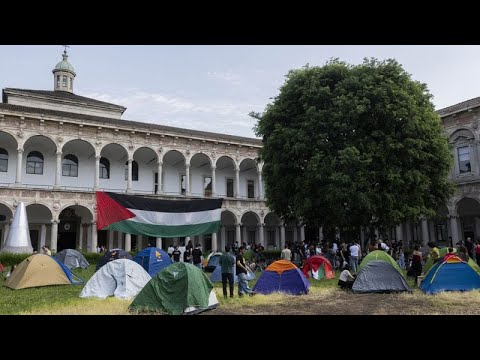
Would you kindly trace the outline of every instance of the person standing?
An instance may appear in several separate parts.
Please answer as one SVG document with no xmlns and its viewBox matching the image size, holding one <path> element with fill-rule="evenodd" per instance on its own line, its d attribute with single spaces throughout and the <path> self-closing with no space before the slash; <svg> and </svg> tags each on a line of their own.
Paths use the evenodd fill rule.
<svg viewBox="0 0 480 360">
<path fill-rule="evenodd" d="M 355 272 L 356 273 L 357 272 L 359 253 L 360 249 L 356 242 L 354 242 L 354 244 L 350 246 L 349 250 L 350 252 L 350 266 L 354 273 Z"/>
<path fill-rule="evenodd" d="M 285 244 L 285 247 L 283 251 L 282 249 L 281 255 L 281 259 L 282 259 L 286 260 L 291 261 L 291 251 L 288 244 Z"/>
<path fill-rule="evenodd" d="M 199 244 L 196 244 L 196 246 L 194 250 L 192 252 L 193 264 L 199 268 L 202 269 L 202 263 L 203 257 L 201 249 Z"/>
<path fill-rule="evenodd" d="M 236 257 L 236 272 L 238 279 L 238 293 L 240 298 L 246 294 L 248 294 L 251 296 L 257 294 L 249 287 L 247 279 L 247 275 L 248 271 L 244 262 L 243 254 L 245 253 L 245 247 L 241 246 Z"/>
<path fill-rule="evenodd" d="M 222 254 L 219 259 L 219 265 L 221 266 L 222 280 L 223 292 L 224 298 L 227 298 L 227 279 L 229 284 L 230 296 L 232 299 L 234 296 L 234 277 L 233 270 L 234 272 L 235 259 L 230 253 L 230 248 L 227 244 L 225 247 L 225 253 Z"/>
</svg>

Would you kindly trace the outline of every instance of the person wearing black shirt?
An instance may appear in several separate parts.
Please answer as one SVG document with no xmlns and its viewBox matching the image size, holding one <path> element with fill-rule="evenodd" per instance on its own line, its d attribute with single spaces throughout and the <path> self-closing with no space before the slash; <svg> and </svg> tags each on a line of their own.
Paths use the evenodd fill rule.
<svg viewBox="0 0 480 360">
<path fill-rule="evenodd" d="M 201 245 L 197 244 L 195 249 L 192 252 L 193 264 L 199 268 L 202 269 L 202 251 L 200 250 L 200 246 Z"/>
<path fill-rule="evenodd" d="M 175 246 L 175 249 L 172 254 L 173 262 L 180 262 L 180 258 L 181 254 L 180 249 L 179 251 L 178 246 Z"/>
<path fill-rule="evenodd" d="M 246 266 L 244 262 L 243 255 L 245 252 L 245 246 L 240 246 L 238 254 L 236 257 L 236 274 L 238 277 L 238 290 L 239 298 L 248 293 L 250 296 L 257 294 L 249 287 L 247 279 L 247 270 Z"/>
</svg>

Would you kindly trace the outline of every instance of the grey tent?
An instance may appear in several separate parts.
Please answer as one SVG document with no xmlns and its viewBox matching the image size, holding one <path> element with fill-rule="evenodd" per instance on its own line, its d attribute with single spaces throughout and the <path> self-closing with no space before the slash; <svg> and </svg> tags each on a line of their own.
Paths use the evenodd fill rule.
<svg viewBox="0 0 480 360">
<path fill-rule="evenodd" d="M 104 299 L 112 295 L 121 299 L 130 299 L 136 296 L 145 285 L 150 281 L 151 277 L 138 263 L 128 259 L 118 259 L 109 262 L 93 275 L 82 290 L 80 297 L 95 297 Z"/>
<path fill-rule="evenodd" d="M 380 293 L 395 292 L 410 291 L 409 287 L 404 278 L 390 263 L 380 260 L 370 262 L 359 272 L 351 290 L 355 293 Z"/>
<path fill-rule="evenodd" d="M 73 249 L 65 249 L 56 254 L 56 258 L 60 261 L 67 267 L 70 269 L 81 268 L 86 269 L 89 265 L 89 263 L 81 253 Z"/>
</svg>

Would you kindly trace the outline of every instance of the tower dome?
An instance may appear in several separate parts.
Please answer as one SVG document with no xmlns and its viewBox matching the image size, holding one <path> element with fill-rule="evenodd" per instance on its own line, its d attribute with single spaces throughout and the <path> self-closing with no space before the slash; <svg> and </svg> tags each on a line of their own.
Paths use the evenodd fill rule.
<svg viewBox="0 0 480 360">
<path fill-rule="evenodd" d="M 62 55 L 63 58 L 62 61 L 58 62 L 52 72 L 54 75 L 54 91 L 64 91 L 68 92 L 73 93 L 73 82 L 76 74 L 72 65 L 68 61 L 68 55 L 65 47 L 64 53 Z"/>
</svg>

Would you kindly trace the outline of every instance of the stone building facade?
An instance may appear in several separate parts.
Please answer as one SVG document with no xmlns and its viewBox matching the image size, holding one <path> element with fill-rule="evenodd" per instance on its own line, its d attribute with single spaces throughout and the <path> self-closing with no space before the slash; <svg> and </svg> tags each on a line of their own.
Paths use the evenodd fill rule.
<svg viewBox="0 0 480 360">
<path fill-rule="evenodd" d="M 73 89 L 76 74 L 65 53 L 53 71 L 54 91 L 4 88 L 0 105 L 0 242 L 5 241 L 16 205 L 20 200 L 26 204 L 33 248 L 39 249 L 43 245 L 49 245 L 54 251 L 72 247 L 93 252 L 100 244 L 110 248 L 119 247 L 128 250 L 145 247 L 147 243 L 165 248 L 172 242 L 180 243 L 191 239 L 152 239 L 111 231 L 97 231 L 95 190 L 120 192 L 165 199 L 224 197 L 220 230 L 218 234 L 198 236 L 191 240 L 201 244 L 204 249 L 219 250 L 235 241 L 260 243 L 270 248 L 282 246 L 287 241 L 300 241 L 304 239 L 304 227 L 299 224 L 284 224 L 265 206 L 262 176 L 262 164 L 257 161 L 258 151 L 263 144 L 257 139 L 178 128 L 121 119 L 125 107 L 75 95 Z"/>
</svg>

